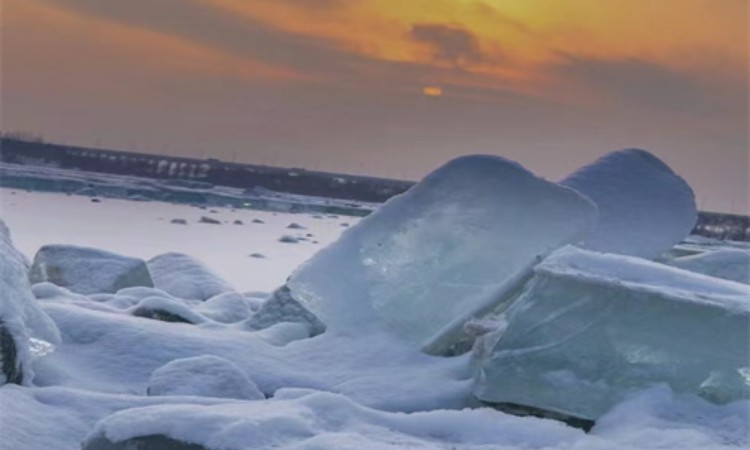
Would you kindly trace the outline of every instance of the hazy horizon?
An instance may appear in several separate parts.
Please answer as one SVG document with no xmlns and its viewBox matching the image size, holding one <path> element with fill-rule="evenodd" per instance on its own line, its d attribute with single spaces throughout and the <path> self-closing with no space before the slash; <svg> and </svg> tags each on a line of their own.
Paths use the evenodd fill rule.
<svg viewBox="0 0 750 450">
<path fill-rule="evenodd" d="M 466 0 L 369 1 L 365 0 L 130 0 L 5 0 L 2 11 L 2 130 L 36 132 L 49 141 L 75 145 L 417 180 L 452 157 L 469 153 L 494 154 L 514 159 L 542 177 L 555 180 L 613 150 L 636 147 L 652 151 L 692 184 L 700 209 L 748 214 L 750 210 L 748 144 L 748 1 L 689 0 L 666 2 L 603 0 L 499 2 Z"/>
</svg>

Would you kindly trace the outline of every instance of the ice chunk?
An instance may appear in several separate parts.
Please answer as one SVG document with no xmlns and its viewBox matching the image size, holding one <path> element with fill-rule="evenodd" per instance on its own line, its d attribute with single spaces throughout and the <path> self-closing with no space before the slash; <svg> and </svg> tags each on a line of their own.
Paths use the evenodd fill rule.
<svg viewBox="0 0 750 450">
<path fill-rule="evenodd" d="M 148 261 L 148 268 L 154 281 L 154 286 L 178 298 L 204 301 L 214 296 L 225 292 L 234 291 L 233 287 L 201 262 L 188 255 L 179 253 L 167 253 L 155 257 Z"/>
<path fill-rule="evenodd" d="M 29 275 L 31 282 L 36 283 L 47 281 L 81 294 L 108 293 L 113 293 L 125 287 L 140 286 L 152 287 L 153 283 L 145 262 L 141 260 L 93 248 L 64 245 L 48 245 L 41 248 L 36 254 Z"/>
<path fill-rule="evenodd" d="M 736 400 L 750 395 L 750 385 L 739 391 L 735 384 L 725 389 L 716 383 L 733 377 L 716 375 L 746 371 L 750 364 L 750 287 L 738 283 L 707 277 L 638 258 L 587 251 L 568 246 L 554 253 L 535 269 L 536 275 L 506 313 L 508 327 L 480 338 L 477 347 L 474 395 L 485 402 L 528 406 L 594 421 L 624 397 L 627 391 L 658 383 L 668 383 L 675 392 L 699 394 L 708 386 L 722 398 Z"/>
<path fill-rule="evenodd" d="M 750 251 L 738 249 L 718 249 L 699 254 L 677 258 L 667 262 L 669 265 L 693 272 L 700 273 L 714 277 L 743 283 L 750 284 Z"/>
<path fill-rule="evenodd" d="M 266 300 L 257 312 L 245 322 L 245 326 L 253 330 L 261 330 L 277 324 L 286 322 L 303 324 L 307 326 L 310 336 L 315 336 L 321 334 L 326 330 L 326 326 L 311 312 L 296 300 L 291 294 L 288 286 L 282 286 L 272 293 L 270 298 Z"/>
<path fill-rule="evenodd" d="M 574 189 L 596 202 L 599 210 L 599 219 L 593 234 L 587 238 L 584 247 L 592 250 L 636 256 L 650 259 L 657 257 L 688 236 L 697 220 L 697 214 L 693 192 L 689 185 L 663 162 L 647 151 L 636 149 L 628 149 L 607 154 L 593 163 L 578 170 L 559 183 Z"/>
<path fill-rule="evenodd" d="M 149 380 L 148 395 L 174 395 L 216 397 L 249 400 L 256 400 L 265 398 L 253 381 L 233 363 L 223 358 L 209 355 L 178 359 L 173 361 L 155 370 Z"/>
<path fill-rule="evenodd" d="M 7 383 L 29 384 L 34 375 L 31 368 L 32 350 L 31 340 L 56 345 L 60 343 L 60 334 L 55 324 L 39 307 L 32 293 L 28 278 L 25 258 L 16 250 L 11 241 L 10 232 L 0 219 L 0 385 Z"/>
<path fill-rule="evenodd" d="M 375 212 L 344 232 L 339 240 L 321 251 L 294 272 L 287 283 L 294 297 L 308 304 L 329 327 L 360 333 L 364 330 L 387 323 L 401 336 L 418 345 L 426 345 L 429 352 L 438 353 L 473 315 L 493 307 L 505 294 L 519 285 L 538 259 L 566 243 L 577 242 L 593 227 L 596 215 L 596 206 L 576 192 L 538 178 L 518 164 L 499 157 L 474 155 L 458 158 L 441 167 L 405 193 L 390 200 Z"/>
</svg>

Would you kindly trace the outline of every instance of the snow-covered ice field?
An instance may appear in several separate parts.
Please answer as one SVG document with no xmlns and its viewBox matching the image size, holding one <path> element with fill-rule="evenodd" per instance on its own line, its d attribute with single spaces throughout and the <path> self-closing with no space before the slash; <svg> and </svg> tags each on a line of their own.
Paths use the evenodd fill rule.
<svg viewBox="0 0 750 450">
<path fill-rule="evenodd" d="M 67 244 L 93 247 L 143 259 L 148 259 L 162 253 L 175 251 L 189 254 L 202 261 L 229 281 L 240 291 L 270 291 L 283 284 L 290 272 L 324 246 L 335 240 L 345 228 L 358 222 L 361 218 L 320 214 L 297 214 L 252 210 L 209 207 L 205 209 L 192 206 L 153 201 L 147 202 L 103 198 L 97 204 L 88 197 L 0 188 L 0 216 L 13 231 L 14 245 L 31 260 L 42 245 L 53 244 Z M 296 243 L 278 242 L 283 235 L 306 238 Z M 204 216 L 222 221 L 221 225 L 198 222 Z M 297 223 L 306 229 L 287 229 L 291 223 Z M 172 219 L 185 219 L 186 225 L 170 223 Z M 243 225 L 234 225 L 234 220 L 241 220 Z M 266 258 L 250 257 L 257 253 Z M 253 223 L 257 219 L 264 223 Z"/>
<path fill-rule="evenodd" d="M 138 286 L 85 295 L 44 282 L 30 286 L 23 263 L 0 228 L 0 288 L 4 289 L 0 324 L 32 344 L 19 350 L 25 377 L 22 383 L 0 385 L 0 450 L 80 449 L 95 450 L 397 449 L 492 450 L 551 449 L 733 449 L 750 447 L 750 369 L 741 352 L 748 347 L 749 288 L 741 264 L 747 264 L 748 246 L 692 237 L 659 261 L 595 252 L 621 248 L 637 256 L 661 254 L 672 247 L 691 227 L 692 192 L 677 183 L 676 198 L 685 198 L 684 218 L 659 220 L 660 235 L 642 245 L 634 210 L 650 206 L 648 196 L 633 195 L 633 206 L 607 210 L 606 195 L 595 203 L 573 191 L 536 178 L 514 163 L 480 157 L 460 161 L 367 218 L 193 206 L 0 189 L 0 218 L 9 227 L 13 245 L 30 261 L 44 245 L 61 244 L 95 248 L 148 261 L 154 283 L 171 292 Z M 531 277 L 535 277 L 516 299 L 506 316 L 471 323 L 478 339 L 473 351 L 449 357 L 425 354 L 426 343 L 454 343 L 472 333 L 454 324 L 445 310 L 455 303 L 479 316 L 499 306 L 487 301 L 516 291 Z M 507 414 L 478 401 L 501 402 L 512 398 L 563 405 L 549 410 L 597 419 L 589 433 L 553 419 Z M 66 261 L 49 252 L 44 267 L 30 277 L 66 277 Z M 499 230 L 520 219 L 536 226 L 533 251 L 523 242 L 525 229 L 499 237 Z M 194 282 L 231 286 L 233 291 L 197 300 L 189 296 Z M 184 253 L 207 265 L 221 280 L 173 254 L 156 263 L 151 258 L 170 252 Z M 607 232 L 621 215 L 632 219 L 624 238 Z M 598 363 L 606 365 L 596 385 L 580 377 Z M 520 193 L 502 186 L 494 177 L 497 172 L 525 189 Z M 601 211 L 607 211 L 594 240 L 584 241 Z M 189 268 L 180 278 L 163 277 L 170 265 Z M 675 179 L 669 171 L 659 188 L 666 197 Z M 495 209 L 498 189 L 512 194 Z M 578 183 L 584 185 L 599 175 L 592 169 Z M 680 334 L 690 333 L 689 348 L 679 346 Z M 295 297 L 316 311 L 323 323 L 296 302 Z M 12 361 L 0 360 L 4 373 L 13 373 Z M 109 254 L 92 252 L 91 259 L 105 261 Z M 514 203 L 527 207 L 522 215 L 510 209 Z M 589 246 L 587 250 L 560 247 L 570 243 Z M 109 283 L 105 269 L 94 285 Z M 472 302 L 452 302 L 452 297 L 463 295 Z M 551 366 L 561 359 L 570 372 Z M 666 356 L 648 345 L 672 349 Z M 219 224 L 200 222 L 202 216 L 218 220 Z M 617 157 L 642 158 L 632 151 Z M 508 245 L 500 251 L 483 244 Z M 469 169 L 475 176 L 453 175 Z M 182 297 L 164 286 L 187 292 Z M 545 205 L 535 198 L 555 198 Z M 588 392 L 598 392 L 593 406 Z"/>
</svg>

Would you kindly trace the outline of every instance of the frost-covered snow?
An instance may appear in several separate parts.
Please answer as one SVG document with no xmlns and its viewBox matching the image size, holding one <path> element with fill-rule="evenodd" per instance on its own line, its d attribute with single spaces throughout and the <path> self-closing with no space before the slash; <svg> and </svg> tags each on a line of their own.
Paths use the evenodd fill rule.
<svg viewBox="0 0 750 450">
<path fill-rule="evenodd" d="M 689 185 L 663 162 L 649 152 L 637 149 L 628 149 L 610 153 L 591 164 L 579 169 L 561 181 L 562 185 L 572 188 L 585 195 L 598 205 L 599 217 L 596 228 L 586 240 L 585 247 L 591 250 L 637 256 L 645 258 L 655 258 L 668 250 L 687 236 L 695 225 L 697 217 L 694 195 Z"/>
<path fill-rule="evenodd" d="M 474 392 L 480 400 L 495 403 L 511 403 L 596 420 L 622 400 L 628 391 L 658 383 L 667 383 L 677 392 L 692 393 L 722 403 L 750 398 L 750 380 L 747 373 L 750 361 L 750 286 L 696 274 L 638 258 L 587 251 L 568 246 L 552 254 L 535 269 L 535 276 L 506 314 L 507 327 L 483 336 L 475 349 L 476 370 Z"/>
<path fill-rule="evenodd" d="M 343 230 L 338 224 L 342 222 L 356 223 L 359 218 L 323 216 L 314 220 L 311 215 L 241 209 L 220 208 L 217 217 L 223 221 L 244 220 L 245 226 L 212 225 L 196 223 L 206 210 L 191 206 L 156 202 L 141 202 L 113 199 L 97 204 L 89 202 L 87 197 L 23 191 L 0 188 L 0 216 L 14 232 L 14 244 L 30 260 L 43 245 L 64 244 L 96 248 L 146 260 L 163 253 L 174 252 L 188 253 L 203 263 L 241 292 L 252 291 L 269 292 L 284 284 L 291 271 L 321 248 L 337 239 Z M 297 222 L 307 227 L 303 232 L 314 232 L 317 245 L 311 241 L 301 241 L 296 245 L 278 243 L 278 237 L 291 231 L 285 228 L 291 222 Z M 188 225 L 175 225 L 168 222 L 176 216 L 188 220 Z M 252 253 L 260 253 L 266 256 L 262 259 L 248 257 Z M 53 219 L 55 226 L 48 226 Z"/>
<path fill-rule="evenodd" d="M 446 358 L 429 356 L 385 329 L 330 329 L 312 338 L 311 318 L 289 298 L 274 293 L 296 266 L 344 232 L 343 222 L 355 224 L 358 219 L 218 208 L 211 216 L 221 219 L 222 225 L 196 223 L 207 212 L 196 207 L 109 199 L 95 204 L 82 197 L 0 190 L 0 214 L 13 229 L 14 241 L 28 257 L 45 244 L 65 244 L 94 247 L 147 260 L 162 253 L 177 252 L 191 255 L 237 289 L 202 301 L 180 298 L 157 288 L 131 287 L 114 292 L 83 295 L 44 281 L 29 288 L 23 276 L 12 276 L 17 290 L 0 289 L 0 300 L 6 302 L 10 291 L 30 301 L 25 331 L 53 331 L 46 339 L 57 343 L 55 348 L 29 341 L 30 364 L 36 377 L 24 386 L 0 386 L 0 450 L 75 449 L 85 440 L 102 444 L 135 442 L 156 435 L 176 443 L 183 439 L 215 450 L 264 448 L 308 449 L 595 450 L 615 448 L 642 449 L 726 449 L 750 447 L 750 400 L 714 405 L 694 393 L 676 394 L 666 383 L 627 393 L 601 416 L 589 434 L 552 420 L 512 416 L 481 405 L 473 398 L 470 355 Z M 618 272 L 622 257 L 609 257 L 618 261 L 580 269 L 601 278 L 622 279 L 647 291 L 674 290 L 695 296 L 698 305 L 715 297 L 718 281 L 731 304 L 736 284 L 698 275 L 671 277 L 680 270 L 636 262 L 640 269 L 628 275 Z M 713 373 L 698 394 L 717 402 L 734 399 L 717 385 L 738 385 L 730 373 Z M 139 305 L 193 316 L 195 323 L 166 322 L 133 315 Z M 276 241 L 293 222 L 308 228 L 296 238 L 311 232 L 321 244 L 300 240 L 295 246 Z M 252 382 L 267 399 L 242 400 L 242 391 L 220 383 L 235 378 Z M 470 322 L 472 333 L 479 334 L 511 324 L 501 319 Z M 0 262 L 13 258 L 16 275 L 23 273 L 25 257 L 3 246 Z M 723 249 L 726 243 L 687 242 L 697 252 Z M 716 343 L 720 354 L 737 352 L 737 342 Z M 351 283 L 343 274 L 330 270 L 330 282 Z M 216 358 L 230 363 L 234 369 L 217 369 Z M 186 218 L 186 226 L 168 223 L 172 217 Z M 271 326 L 257 330 L 249 324 L 255 320 Z M 254 251 L 268 256 L 262 260 L 248 257 Z M 431 244 L 429 226 L 423 243 Z M 696 339 L 706 333 L 699 324 Z M 230 225 L 240 219 L 245 225 Z"/>
<path fill-rule="evenodd" d="M 251 379 L 242 370 L 229 360 L 211 355 L 203 355 L 174 360 L 155 370 L 149 379 L 147 391 L 148 395 L 173 396 L 193 396 L 231 398 L 245 400 L 257 400 L 265 398 Z"/>
<path fill-rule="evenodd" d="M 429 344 L 431 352 L 442 353 L 435 348 L 449 345 L 454 330 L 461 330 L 464 322 L 479 311 L 491 308 L 502 298 L 504 293 L 516 287 L 539 259 L 560 246 L 583 238 L 595 223 L 596 209 L 590 202 L 573 191 L 538 178 L 516 163 L 494 156 L 468 156 L 453 160 L 435 171 L 405 193 L 391 199 L 375 212 L 345 232 L 338 241 L 318 253 L 294 272 L 287 283 L 294 297 L 308 304 L 331 329 L 360 333 L 385 325 L 417 347 Z"/>
</svg>

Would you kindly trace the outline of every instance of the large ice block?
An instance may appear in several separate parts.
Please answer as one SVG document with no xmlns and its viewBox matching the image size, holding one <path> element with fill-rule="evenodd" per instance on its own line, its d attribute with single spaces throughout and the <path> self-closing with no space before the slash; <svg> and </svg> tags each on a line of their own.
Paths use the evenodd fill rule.
<svg viewBox="0 0 750 450">
<path fill-rule="evenodd" d="M 536 177 L 517 163 L 496 156 L 466 156 L 451 161 L 431 174 L 404 194 L 391 199 L 375 212 L 344 233 L 339 240 L 322 250 L 293 273 L 287 283 L 294 298 L 306 303 L 331 329 L 356 333 L 387 324 L 399 335 L 418 344 L 435 344 L 435 336 L 449 336 L 451 329 L 460 329 L 463 321 L 494 306 L 512 286 L 517 286 L 540 258 L 565 244 L 578 241 L 592 228 L 596 218 L 596 206 L 574 191 Z"/>
<path fill-rule="evenodd" d="M 665 262 L 669 265 L 693 272 L 700 273 L 714 277 L 725 279 L 742 283 L 750 284 L 750 250 L 740 249 L 725 248 L 723 249 L 711 250 L 703 253 L 676 258 Z"/>
<path fill-rule="evenodd" d="M 594 421 L 624 397 L 628 390 L 666 382 L 675 392 L 700 394 L 710 400 L 730 401 L 748 397 L 747 371 L 750 366 L 750 286 L 700 275 L 638 258 L 591 252 L 568 246 L 551 255 L 535 269 L 535 276 L 506 313 L 507 327 L 480 338 L 474 348 L 475 374 L 474 395 L 485 402 L 526 406 Z"/>
<path fill-rule="evenodd" d="M 693 192 L 689 185 L 663 162 L 647 151 L 636 149 L 628 149 L 610 153 L 591 164 L 579 169 L 559 183 L 572 188 L 596 202 L 599 210 L 599 219 L 593 234 L 586 239 L 584 246 L 591 250 L 635 256 L 652 259 L 667 251 L 689 234 L 698 219 Z"/>
<path fill-rule="evenodd" d="M 0 222 L 0 385 L 7 383 L 29 384 L 33 376 L 31 367 L 32 347 L 32 339 L 37 339 L 52 344 L 59 344 L 61 339 L 56 325 L 39 307 L 32 293 L 27 275 L 26 259 L 15 249 L 11 241 L 10 232 L 1 219 Z"/>
</svg>

